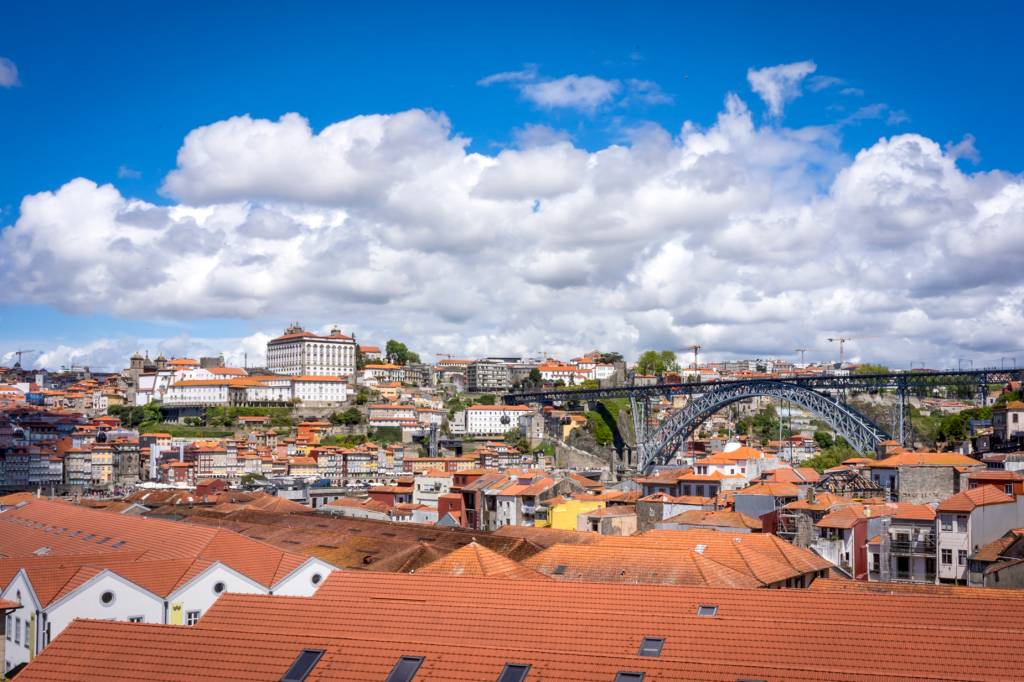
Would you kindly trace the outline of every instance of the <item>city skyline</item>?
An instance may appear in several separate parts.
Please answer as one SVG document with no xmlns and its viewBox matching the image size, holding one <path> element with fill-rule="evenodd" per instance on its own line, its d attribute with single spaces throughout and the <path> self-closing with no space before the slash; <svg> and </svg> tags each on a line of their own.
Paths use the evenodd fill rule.
<svg viewBox="0 0 1024 682">
<path fill-rule="evenodd" d="M 712 12 L 662 8 L 686 40 L 667 31 L 629 33 L 633 21 L 649 27 L 653 9 L 624 20 L 607 5 L 576 21 L 567 8 L 553 12 L 546 27 L 516 16 L 493 46 L 474 36 L 463 53 L 429 54 L 414 27 L 423 21 L 433 42 L 495 14 L 422 16 L 409 6 L 409 22 L 386 26 L 360 9 L 327 14 L 307 45 L 296 35 L 311 19 L 309 7 L 270 26 L 261 12 L 237 20 L 255 45 L 279 32 L 283 54 L 264 54 L 247 43 L 235 55 L 220 42 L 191 36 L 185 56 L 169 53 L 181 16 L 125 10 L 123 41 L 135 59 L 101 48 L 70 65 L 89 29 L 103 33 L 102 17 L 59 16 L 47 41 L 30 44 L 44 11 L 18 7 L 0 35 L 0 126 L 16 133 L 0 182 L 0 364 L 10 364 L 16 348 L 43 349 L 32 364 L 115 366 L 137 350 L 177 355 L 224 354 L 258 361 L 266 343 L 294 318 L 319 331 L 337 325 L 369 344 L 399 338 L 423 354 L 570 356 L 600 347 L 634 357 L 647 348 L 676 350 L 700 342 L 710 358 L 795 357 L 794 348 L 810 348 L 809 361 L 838 358 L 830 337 L 853 336 L 846 357 L 904 368 L 917 363 L 939 368 L 1024 357 L 1020 245 L 1024 230 L 1021 132 L 1010 122 L 1021 95 L 1004 84 L 1014 74 L 1007 41 L 970 35 L 971 25 L 999 33 L 1015 22 L 977 15 L 955 17 L 978 56 L 961 65 L 934 40 L 852 49 L 849 40 L 874 26 L 862 16 L 762 17 L 767 30 L 737 49 L 737 41 L 714 43 L 734 27 Z M 884 34 L 930 35 L 952 16 L 920 16 L 895 14 Z M 212 9 L 208 38 L 228 36 L 224 11 Z M 388 36 L 378 44 L 355 35 L 362 21 Z M 42 112 L 66 106 L 78 112 L 64 125 Z M 132 87 L 134 76 L 147 69 L 158 76 L 151 88 Z M 327 42 L 331 27 L 348 41 Z M 570 37 L 570 26 L 592 33 Z"/>
</svg>

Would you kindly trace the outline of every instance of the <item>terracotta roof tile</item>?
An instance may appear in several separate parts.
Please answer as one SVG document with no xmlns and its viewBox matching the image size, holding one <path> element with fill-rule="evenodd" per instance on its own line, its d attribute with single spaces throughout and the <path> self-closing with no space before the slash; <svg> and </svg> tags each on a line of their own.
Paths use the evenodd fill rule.
<svg viewBox="0 0 1024 682">
<path fill-rule="evenodd" d="M 475 541 L 420 569 L 416 573 L 422 575 L 444 575 L 456 577 L 466 576 L 479 577 L 500 577 L 525 580 L 548 580 L 546 576 L 480 545 Z"/>
<path fill-rule="evenodd" d="M 994 485 L 982 485 L 954 495 L 941 501 L 936 510 L 940 512 L 969 512 L 978 507 L 996 504 L 1012 503 L 1014 498 L 1006 494 Z"/>
</svg>

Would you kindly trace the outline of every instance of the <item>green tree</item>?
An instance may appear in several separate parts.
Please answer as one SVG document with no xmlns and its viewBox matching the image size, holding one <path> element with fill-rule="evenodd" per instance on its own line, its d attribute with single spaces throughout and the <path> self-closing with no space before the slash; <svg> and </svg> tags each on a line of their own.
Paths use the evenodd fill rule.
<svg viewBox="0 0 1024 682">
<path fill-rule="evenodd" d="M 359 390 L 355 399 L 355 403 L 358 405 L 366 404 L 369 400 L 370 394 L 368 390 L 364 388 Z"/>
<path fill-rule="evenodd" d="M 818 430 L 814 434 L 814 439 L 819 448 L 823 450 L 832 447 L 835 443 L 832 434 L 826 431 Z"/>
<path fill-rule="evenodd" d="M 402 429 L 399 427 L 379 427 L 372 430 L 368 435 L 369 439 L 378 443 L 397 443 L 402 441 Z"/>
<path fill-rule="evenodd" d="M 406 344 L 393 339 L 386 342 L 385 353 L 388 360 L 394 364 L 403 365 L 420 362 L 420 358 L 418 354 L 410 351 Z"/>
<path fill-rule="evenodd" d="M 604 364 L 612 364 L 623 361 L 623 357 L 621 353 L 615 352 L 607 352 L 601 353 L 596 358 L 599 363 Z"/>
<path fill-rule="evenodd" d="M 675 353 L 671 351 L 659 351 L 649 350 L 643 352 L 640 356 L 637 363 L 636 370 L 639 374 L 649 375 L 653 374 L 660 377 L 666 372 L 678 372 L 680 367 L 677 361 Z"/>
<path fill-rule="evenodd" d="M 1003 405 L 1009 402 L 1020 401 L 1022 400 L 1022 392 L 1018 390 L 1019 391 L 1011 391 L 1000 394 L 995 400 L 993 404 L 995 406 Z"/>
<path fill-rule="evenodd" d="M 335 424 L 350 426 L 361 424 L 363 420 L 363 414 L 355 407 L 351 407 L 342 412 L 336 412 L 330 415 L 330 421 Z"/>
<path fill-rule="evenodd" d="M 479 396 L 477 400 L 477 404 L 484 405 L 496 405 L 496 396 L 492 394 L 484 394 Z"/>
<path fill-rule="evenodd" d="M 843 461 L 851 457 L 856 456 L 857 452 L 844 443 L 844 446 L 836 445 L 823 450 L 813 457 L 804 461 L 802 465 L 811 467 L 820 472 L 837 466 Z"/>
<path fill-rule="evenodd" d="M 865 363 L 858 366 L 854 373 L 862 375 L 867 374 L 886 374 L 891 372 L 889 367 L 879 364 Z"/>
<path fill-rule="evenodd" d="M 503 437 L 505 444 L 518 450 L 521 452 L 529 452 L 529 443 L 526 437 L 519 428 L 514 428 L 506 431 Z"/>
<path fill-rule="evenodd" d="M 601 445 L 608 445 L 612 443 L 614 438 L 612 430 L 606 422 L 601 414 L 595 411 L 587 411 L 585 415 L 594 434 L 596 442 Z"/>
<path fill-rule="evenodd" d="M 540 384 L 542 381 L 542 376 L 538 368 L 532 368 L 529 373 L 528 378 L 531 383 L 536 384 Z"/>
</svg>

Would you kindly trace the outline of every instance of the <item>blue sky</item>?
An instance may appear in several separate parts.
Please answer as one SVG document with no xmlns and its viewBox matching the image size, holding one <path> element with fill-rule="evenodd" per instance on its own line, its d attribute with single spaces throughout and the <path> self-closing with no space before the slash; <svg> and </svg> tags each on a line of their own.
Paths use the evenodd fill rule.
<svg viewBox="0 0 1024 682">
<path fill-rule="evenodd" d="M 749 107 L 756 126 L 803 131 L 836 124 L 838 151 L 848 159 L 885 137 L 912 132 L 943 145 L 972 136 L 978 154 L 963 153 L 957 162 L 965 173 L 1022 170 L 1020 6 L 1012 3 L 864 3 L 698 4 L 633 2 L 476 4 L 374 3 L 231 3 L 107 3 L 101 7 L 41 2 L 8 6 L 0 23 L 0 55 L 17 66 L 18 83 L 0 90 L 0 227 L 15 224 L 23 196 L 57 189 L 77 176 L 114 185 L 123 196 L 169 206 L 188 199 L 160 189 L 188 132 L 242 114 L 274 120 L 291 111 L 307 118 L 313 130 L 360 115 L 421 109 L 446 114 L 454 134 L 471 139 L 466 151 L 491 156 L 519 144 L 529 126 L 545 126 L 570 139 L 575 148 L 593 153 L 615 144 L 634 145 L 639 131 L 652 123 L 677 136 L 685 120 L 705 128 L 715 124 L 727 92 L 736 92 Z M 0 304 L 0 356 L 12 345 L 83 344 L 98 338 L 235 337 L 274 329 L 292 316 L 280 307 L 239 315 L 112 313 L 115 291 L 109 299 L 83 315 L 44 296 L 10 296 Z M 541 105 L 522 90 L 524 82 L 546 83 L 572 74 L 618 83 L 615 96 L 591 108 Z M 779 117 L 772 117 L 748 81 L 748 70 L 807 61 L 816 65 Z M 399 333 L 402 327 L 374 327 L 367 309 L 347 309 L 306 320 L 314 326 L 341 320 L 373 334 Z M 639 342 L 681 343 L 699 330 L 678 331 L 638 331 Z M 480 334 L 495 339 L 503 330 L 484 322 L 444 333 L 455 338 Z M 481 78 L 504 72 L 526 72 L 526 78 L 479 85 Z M 821 193 L 826 195 L 836 170 L 827 164 L 821 171 Z M 600 334 L 564 344 L 604 341 Z M 767 354 L 787 345 L 782 339 Z"/>
</svg>

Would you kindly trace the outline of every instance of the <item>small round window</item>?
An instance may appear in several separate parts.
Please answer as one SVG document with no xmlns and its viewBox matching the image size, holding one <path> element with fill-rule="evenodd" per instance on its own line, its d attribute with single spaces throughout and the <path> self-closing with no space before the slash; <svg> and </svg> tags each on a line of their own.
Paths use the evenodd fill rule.
<svg viewBox="0 0 1024 682">
<path fill-rule="evenodd" d="M 100 599 L 101 603 L 105 606 L 109 606 L 113 604 L 115 600 L 115 594 L 110 590 L 104 592 L 100 595 Z"/>
<path fill-rule="evenodd" d="M 319 584 L 322 580 L 323 576 L 319 573 L 316 573 L 311 576 L 311 581 L 313 585 L 315 585 Z"/>
<path fill-rule="evenodd" d="M 226 588 L 225 582 L 217 582 L 213 587 L 213 591 L 217 594 L 222 593 Z"/>
</svg>

